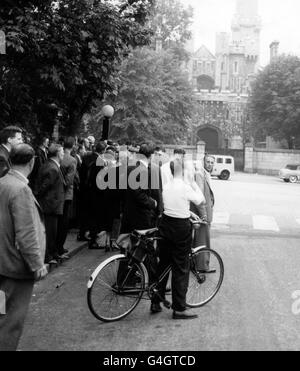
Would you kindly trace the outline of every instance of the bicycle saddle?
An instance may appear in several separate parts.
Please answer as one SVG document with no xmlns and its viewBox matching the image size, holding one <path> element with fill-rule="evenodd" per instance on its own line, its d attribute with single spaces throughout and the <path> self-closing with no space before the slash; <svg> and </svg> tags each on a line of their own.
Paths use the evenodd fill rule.
<svg viewBox="0 0 300 371">
<path fill-rule="evenodd" d="M 153 229 L 143 230 L 135 230 L 135 232 L 142 236 L 145 236 L 150 235 L 158 231 L 158 229 L 156 228 L 151 228 Z"/>
</svg>

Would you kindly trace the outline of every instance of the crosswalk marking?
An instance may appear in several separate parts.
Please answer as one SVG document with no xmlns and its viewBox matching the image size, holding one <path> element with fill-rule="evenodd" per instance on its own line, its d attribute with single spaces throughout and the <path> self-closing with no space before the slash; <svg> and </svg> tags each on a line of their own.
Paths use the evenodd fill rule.
<svg viewBox="0 0 300 371">
<path fill-rule="evenodd" d="M 254 229 L 259 230 L 263 230 L 274 231 L 279 232 L 280 230 L 276 222 L 275 218 L 271 216 L 270 216 L 257 215 L 253 216 L 253 225 Z"/>
<path fill-rule="evenodd" d="M 246 231 L 253 230 L 271 232 L 279 233 L 284 231 L 287 232 L 292 233 L 292 231 L 299 231 L 300 227 L 300 219 L 299 215 L 290 216 L 284 215 L 269 216 L 267 215 L 258 215 L 242 214 L 223 212 L 215 212 L 214 215 L 212 225 L 212 229 L 217 230 L 221 230 L 236 229 Z"/>
</svg>

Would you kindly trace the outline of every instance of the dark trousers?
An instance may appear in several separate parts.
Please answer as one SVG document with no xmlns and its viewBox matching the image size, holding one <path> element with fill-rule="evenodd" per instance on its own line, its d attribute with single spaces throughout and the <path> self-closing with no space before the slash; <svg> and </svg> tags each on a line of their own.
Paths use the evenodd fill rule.
<svg viewBox="0 0 300 371">
<path fill-rule="evenodd" d="M 46 252 L 45 261 L 48 262 L 59 254 L 57 243 L 57 239 L 58 223 L 59 216 L 57 215 L 45 215 L 45 219 L 46 239 Z"/>
<path fill-rule="evenodd" d="M 178 311 L 184 311 L 186 308 L 186 297 L 189 280 L 189 269 L 190 271 L 189 255 L 191 250 L 192 236 L 192 228 L 189 219 L 183 219 L 171 218 L 164 215 L 159 228 L 162 239 L 159 243 L 159 256 L 160 260 L 158 268 L 158 275 L 161 275 L 170 263 L 172 268 L 172 280 L 171 284 L 172 290 L 172 309 Z M 160 296 L 164 299 L 168 276 L 167 275 L 158 288 Z M 161 298 L 157 297 L 152 301 L 159 302 Z"/>
<path fill-rule="evenodd" d="M 88 189 L 82 189 L 78 191 L 77 203 L 78 207 L 77 208 L 77 214 L 79 225 L 79 233 L 80 237 L 84 237 L 85 233 L 89 230 L 89 222 L 90 218 L 89 213 L 90 203 L 88 195 Z"/>
<path fill-rule="evenodd" d="M 69 225 L 70 214 L 72 206 L 72 200 L 66 200 L 64 203 L 63 215 L 58 216 L 57 235 L 57 242 L 58 254 L 61 255 L 65 252 L 63 252 L 65 242 L 67 237 Z"/>
<path fill-rule="evenodd" d="M 194 238 L 193 245 L 194 248 L 205 245 L 209 250 L 210 248 L 210 224 L 206 224 L 208 225 L 201 225 L 200 228 L 195 230 L 195 234 Z M 203 253 L 198 257 L 197 258 L 197 269 L 200 270 L 205 270 L 209 269 L 210 258 L 210 254 L 208 253 Z"/>
<path fill-rule="evenodd" d="M 18 280 L 5 277 L 0 275 L 0 292 L 2 300 L 3 298 L 3 292 L 5 297 L 5 301 L 2 309 L 5 309 L 5 315 L 2 310 L 0 314 L 0 351 L 15 351 L 17 348 L 19 340 L 22 334 L 25 319 L 31 299 L 34 282 L 33 280 Z"/>
</svg>

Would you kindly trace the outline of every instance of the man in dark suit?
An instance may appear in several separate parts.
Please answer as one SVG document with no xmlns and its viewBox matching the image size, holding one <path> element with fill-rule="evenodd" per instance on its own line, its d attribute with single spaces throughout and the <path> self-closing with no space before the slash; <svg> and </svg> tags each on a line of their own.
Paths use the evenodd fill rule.
<svg viewBox="0 0 300 371">
<path fill-rule="evenodd" d="M 10 153 L 13 147 L 21 143 L 23 143 L 22 133 L 22 129 L 18 127 L 14 126 L 9 126 L 5 128 L 0 132 L 0 178 L 4 176 L 9 170 L 11 167 L 11 162 L 9 156 Z"/>
<path fill-rule="evenodd" d="M 49 149 L 48 154 L 48 160 L 41 168 L 38 175 L 36 196 L 41 205 L 45 215 L 45 221 L 47 242 L 46 253 L 46 263 L 55 264 L 60 257 L 57 240 L 58 225 L 59 217 L 63 215 L 63 211 L 65 198 L 65 187 L 66 185 L 60 166 L 64 156 L 64 151 L 62 146 L 58 144 L 52 144 Z"/>
<path fill-rule="evenodd" d="M 32 170 L 34 162 L 34 150 L 28 144 L 19 144 L 11 150 L 11 161 L 12 167 L 6 175 L 0 179 L 0 239 L 1 243 L 0 254 L 0 292 L 5 300 L 0 316 L 0 351 L 9 351 L 16 350 L 33 290 L 34 280 L 39 280 L 46 276 L 47 270 L 44 264 L 44 259 L 46 244 L 45 229 L 42 210 L 33 195 L 31 190 L 28 186 L 28 176 Z"/>
<path fill-rule="evenodd" d="M 137 158 L 136 166 L 128 166 L 128 184 L 124 199 L 124 205 L 121 229 L 121 233 L 130 233 L 134 230 L 144 230 L 156 227 L 157 223 L 157 219 L 163 208 L 162 203 L 160 170 L 158 166 L 151 166 L 151 157 L 153 153 L 153 147 L 148 144 L 143 144 L 140 148 Z"/>
<path fill-rule="evenodd" d="M 73 150 L 75 143 L 75 138 L 70 137 L 65 140 L 64 145 L 64 155 L 63 159 L 61 163 L 61 169 L 66 183 L 65 196 L 63 211 L 63 215 L 59 216 L 58 227 L 58 250 L 60 257 L 69 252 L 64 248 L 69 226 L 69 222 L 74 194 L 74 179 L 76 174 L 77 162 L 75 158 L 71 156 L 71 151 Z"/>
<path fill-rule="evenodd" d="M 78 241 L 85 241 L 87 240 L 85 236 L 87 232 L 91 229 L 92 219 L 90 211 L 90 194 L 89 194 L 91 186 L 90 181 L 91 176 L 92 168 L 95 164 L 99 155 L 96 149 L 95 151 L 90 151 L 84 154 L 82 158 L 82 162 L 79 171 L 79 177 L 80 181 L 79 192 L 80 207 L 79 216 L 79 232 L 77 238 Z"/>
<path fill-rule="evenodd" d="M 29 177 L 29 183 L 30 187 L 34 190 L 35 185 L 37 178 L 37 177 L 39 170 L 43 164 L 47 161 L 47 157 L 49 142 L 49 138 L 47 137 L 41 137 L 38 142 L 38 146 L 35 151 L 36 155 L 34 167 L 32 172 Z"/>
<path fill-rule="evenodd" d="M 90 233 L 89 249 L 97 249 L 99 248 L 96 242 L 97 236 L 98 233 L 105 230 L 106 221 L 105 208 L 103 207 L 105 192 L 97 187 L 96 180 L 98 173 L 106 166 L 106 162 L 103 157 L 106 147 L 106 143 L 102 141 L 97 144 L 93 153 L 94 157 L 88 166 L 86 180 L 87 178 L 87 186 L 88 200 L 87 205 L 89 209 L 88 216 L 89 224 L 88 226 Z"/>
</svg>

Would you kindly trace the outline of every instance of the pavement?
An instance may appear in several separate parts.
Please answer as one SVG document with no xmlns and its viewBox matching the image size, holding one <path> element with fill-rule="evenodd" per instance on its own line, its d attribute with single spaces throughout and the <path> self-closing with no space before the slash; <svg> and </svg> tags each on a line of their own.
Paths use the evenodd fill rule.
<svg viewBox="0 0 300 371">
<path fill-rule="evenodd" d="M 87 242 L 81 242 L 77 241 L 77 236 L 78 230 L 76 229 L 71 229 L 68 234 L 67 237 L 64 247 L 64 248 L 68 250 L 68 255 L 70 259 L 73 257 L 85 248 L 87 247 Z M 59 266 L 51 266 L 51 270 L 48 263 L 47 265 L 49 270 L 51 274 L 51 272 Z"/>
<path fill-rule="evenodd" d="M 78 230 L 76 229 L 71 229 L 68 234 L 66 242 L 64 246 L 64 248 L 68 250 L 69 251 L 68 254 L 70 257 L 70 258 L 77 254 L 79 252 L 84 248 L 87 247 L 87 242 L 82 242 L 77 241 L 77 236 Z"/>
</svg>

